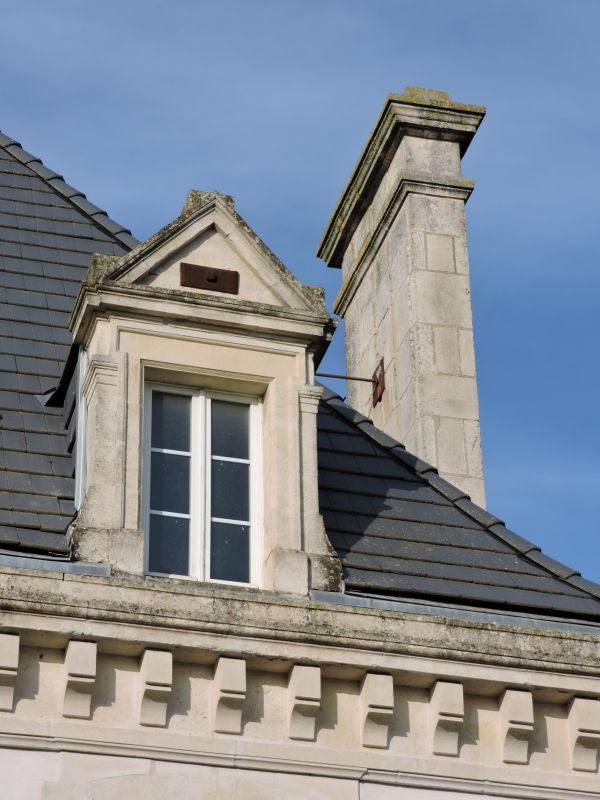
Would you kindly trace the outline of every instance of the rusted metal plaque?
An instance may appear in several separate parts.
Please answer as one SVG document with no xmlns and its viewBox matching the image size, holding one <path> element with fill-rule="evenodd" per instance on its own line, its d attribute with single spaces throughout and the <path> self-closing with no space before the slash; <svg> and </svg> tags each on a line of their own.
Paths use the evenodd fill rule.
<svg viewBox="0 0 600 800">
<path fill-rule="evenodd" d="M 232 270 L 228 270 L 196 265 L 180 262 L 180 285 L 184 287 L 209 290 L 214 291 L 233 294 L 239 294 L 239 272 Z"/>
<path fill-rule="evenodd" d="M 382 357 L 372 377 L 373 387 L 372 402 L 374 408 L 381 399 L 381 398 L 385 389 L 385 372 L 383 359 Z"/>
</svg>

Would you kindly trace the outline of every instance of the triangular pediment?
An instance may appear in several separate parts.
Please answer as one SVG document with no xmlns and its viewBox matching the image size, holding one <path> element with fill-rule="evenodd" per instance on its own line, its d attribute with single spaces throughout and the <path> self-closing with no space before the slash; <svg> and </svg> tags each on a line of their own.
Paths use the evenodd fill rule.
<svg viewBox="0 0 600 800">
<path fill-rule="evenodd" d="M 322 296 L 311 287 L 304 287 L 276 257 L 236 212 L 231 198 L 215 193 L 194 192 L 189 195 L 181 215 L 175 220 L 111 267 L 105 279 L 151 288 L 210 296 L 214 299 L 223 298 L 229 302 L 233 300 L 312 312 L 323 310 Z"/>
</svg>

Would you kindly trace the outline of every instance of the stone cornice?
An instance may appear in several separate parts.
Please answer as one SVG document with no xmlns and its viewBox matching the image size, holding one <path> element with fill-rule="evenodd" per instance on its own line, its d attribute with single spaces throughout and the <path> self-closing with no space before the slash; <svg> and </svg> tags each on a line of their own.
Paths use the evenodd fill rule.
<svg viewBox="0 0 600 800">
<path fill-rule="evenodd" d="M 392 94 L 388 96 L 375 128 L 370 135 L 347 184 L 329 221 L 316 254 L 332 267 L 340 267 L 342 255 L 359 221 L 369 204 L 402 138 L 406 135 L 458 142 L 462 156 L 465 152 L 485 114 L 485 108 L 452 102 L 446 93 L 408 87 L 404 94 Z"/>
<path fill-rule="evenodd" d="M 190 582 L 117 575 L 106 578 L 29 571 L 0 569 L 0 607 L 5 612 L 4 627 L 19 629 L 25 637 L 83 635 L 120 642 L 120 648 L 139 649 L 143 643 L 165 647 L 206 648 L 250 658 L 278 658 L 295 657 L 308 661 L 314 648 L 332 664 L 360 667 L 435 673 L 451 679 L 468 674 L 479 683 L 498 682 L 497 667 L 506 672 L 506 683 L 523 683 L 543 689 L 595 694 L 600 691 L 597 674 L 600 657 L 600 634 L 545 630 L 513 625 L 500 625 L 438 616 L 341 606 L 262 591 L 233 590 Z"/>
<path fill-rule="evenodd" d="M 317 314 L 299 309 L 290 309 L 245 300 L 216 298 L 208 294 L 126 284 L 121 282 L 82 287 L 70 319 L 70 326 L 77 344 L 83 341 L 94 317 L 109 314 L 124 317 L 168 320 L 175 325 L 182 322 L 197 324 L 204 328 L 218 327 L 241 332 L 248 332 L 255 335 L 272 334 L 285 338 L 322 342 L 323 338 L 330 340 L 337 323 L 325 313 Z"/>
<path fill-rule="evenodd" d="M 456 177 L 450 180 L 439 178 L 435 181 L 421 174 L 413 173 L 405 173 L 399 177 L 398 185 L 381 214 L 377 226 L 366 238 L 356 259 L 354 267 L 344 282 L 334 302 L 334 312 L 343 317 L 368 268 L 406 199 L 411 194 L 417 194 L 461 200 L 466 202 L 473 190 L 473 180 Z"/>
</svg>

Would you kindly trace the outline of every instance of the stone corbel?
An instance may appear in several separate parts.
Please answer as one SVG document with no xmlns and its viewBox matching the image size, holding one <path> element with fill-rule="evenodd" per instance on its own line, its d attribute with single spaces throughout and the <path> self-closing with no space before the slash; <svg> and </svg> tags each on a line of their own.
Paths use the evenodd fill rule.
<svg viewBox="0 0 600 800">
<path fill-rule="evenodd" d="M 437 681 L 432 688 L 430 698 L 430 713 L 432 737 L 432 750 L 435 755 L 459 756 L 459 735 L 464 722 L 464 697 L 462 684 L 443 681 Z"/>
<path fill-rule="evenodd" d="M 172 690 L 173 676 L 173 657 L 171 652 L 147 649 L 144 653 L 141 661 L 140 674 L 140 715 L 139 720 L 141 725 L 156 727 L 165 727 L 167 723 L 167 709 Z"/>
<path fill-rule="evenodd" d="M 503 754 L 503 763 L 527 764 L 529 760 L 529 743 L 533 735 L 534 724 L 533 700 L 531 691 L 507 689 L 501 697 L 499 708 Z"/>
<path fill-rule="evenodd" d="M 14 634 L 0 634 L 0 710 L 5 711 L 13 711 L 14 691 L 16 682 L 18 669 L 20 639 L 18 635 Z"/>
<path fill-rule="evenodd" d="M 394 694 L 393 679 L 391 675 L 367 673 L 362 680 L 360 694 L 360 702 L 362 745 L 366 747 L 379 748 L 386 748 L 388 743 L 388 737 L 390 725 L 394 709 Z"/>
<path fill-rule="evenodd" d="M 600 699 L 575 697 L 570 704 L 568 714 L 568 722 L 572 761 L 571 766 L 574 771 L 596 772 L 598 767 L 598 752 L 600 748 Z"/>
<path fill-rule="evenodd" d="M 294 665 L 289 675 L 288 692 L 289 738 L 297 740 L 314 741 L 316 729 L 316 718 L 321 706 L 321 672 L 320 667 L 312 666 Z"/>
<path fill-rule="evenodd" d="M 220 657 L 216 665 L 213 678 L 214 725 L 215 732 L 230 734 L 240 734 L 242 729 L 242 714 L 247 692 L 246 683 L 246 662 L 242 659 Z"/>
<path fill-rule="evenodd" d="M 63 705 L 63 716 L 73 718 L 90 719 L 92 695 L 96 680 L 97 662 L 97 646 L 95 642 L 77 641 L 73 640 L 68 643 L 65 655 L 64 667 L 65 671 L 65 691 Z"/>
</svg>

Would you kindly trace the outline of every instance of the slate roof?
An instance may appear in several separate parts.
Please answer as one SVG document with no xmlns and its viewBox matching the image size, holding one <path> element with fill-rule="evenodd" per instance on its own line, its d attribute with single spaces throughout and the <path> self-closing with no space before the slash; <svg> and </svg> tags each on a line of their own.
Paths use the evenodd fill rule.
<svg viewBox="0 0 600 800">
<path fill-rule="evenodd" d="M 435 468 L 406 451 L 402 445 L 373 426 L 372 422 L 346 405 L 337 395 L 325 388 L 318 416 L 318 444 L 320 507 L 329 539 L 341 559 L 346 592 L 446 602 L 473 607 L 532 612 L 552 616 L 600 619 L 600 586 L 582 578 L 578 572 L 544 555 L 540 548 L 509 530 L 502 521 L 472 503 L 467 495 L 440 477 Z"/>
<path fill-rule="evenodd" d="M 578 619 L 600 619 L 600 587 L 542 553 L 539 548 L 506 528 L 500 520 L 473 504 L 465 494 L 442 479 L 433 467 L 407 452 L 402 445 L 375 428 L 368 419 L 348 407 L 338 396 L 326 389 L 317 414 L 320 503 L 327 533 L 341 560 L 346 592 L 523 612 Z M 139 244 L 133 236 L 11 139 L 0 132 L 0 549 L 69 558 L 70 548 L 66 529 L 74 514 L 72 449 L 74 437 L 72 390 L 66 389 L 64 409 L 45 406 L 43 395 L 56 387 L 68 357 L 73 358 L 67 324 L 70 311 L 93 252 L 120 256 Z"/>
<path fill-rule="evenodd" d="M 0 131 L 0 548 L 59 554 L 70 551 L 65 531 L 73 515 L 73 471 L 62 409 L 46 408 L 39 397 L 57 385 L 69 352 L 71 337 L 67 327 L 68 317 L 93 252 L 122 256 L 138 243 L 128 230 L 114 221 L 39 160 L 21 148 L 20 144 Z"/>
</svg>

